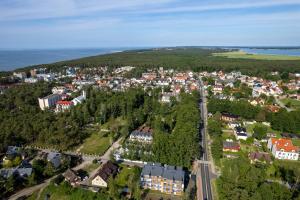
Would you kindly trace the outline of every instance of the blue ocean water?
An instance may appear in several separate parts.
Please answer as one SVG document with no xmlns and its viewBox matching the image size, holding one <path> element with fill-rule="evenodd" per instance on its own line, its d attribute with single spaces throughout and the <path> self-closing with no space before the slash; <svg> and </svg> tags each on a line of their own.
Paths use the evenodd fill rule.
<svg viewBox="0 0 300 200">
<path fill-rule="evenodd" d="M 46 50 L 0 50 L 0 71 L 8 71 L 23 67 L 26 67 L 31 65 L 46 64 L 61 61 L 73 59 L 90 56 L 111 53 L 124 50 L 135 49 L 133 48 L 116 48 L 112 49 L 104 48 L 97 49 L 68 49 Z"/>
<path fill-rule="evenodd" d="M 259 54 L 276 55 L 281 55 L 296 56 L 300 56 L 300 48 L 298 49 L 278 49 L 272 48 L 268 49 L 256 48 L 240 48 L 240 50 L 242 50 L 248 53 L 255 54 Z"/>
</svg>

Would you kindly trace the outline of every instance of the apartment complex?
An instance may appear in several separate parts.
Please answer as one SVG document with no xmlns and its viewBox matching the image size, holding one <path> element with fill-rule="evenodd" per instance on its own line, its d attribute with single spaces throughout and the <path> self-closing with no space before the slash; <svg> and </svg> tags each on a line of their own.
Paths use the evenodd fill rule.
<svg viewBox="0 0 300 200">
<path fill-rule="evenodd" d="M 292 160 L 298 160 L 299 158 L 299 148 L 293 145 L 292 141 L 290 139 L 280 138 L 281 139 L 274 138 L 270 138 L 268 141 L 268 149 L 272 152 L 273 156 L 277 159 Z"/>
<path fill-rule="evenodd" d="M 38 99 L 40 108 L 42 109 L 40 110 L 44 110 L 48 108 L 55 107 L 56 103 L 60 100 L 61 100 L 61 95 L 57 94 L 53 94 L 49 95 L 43 98 L 40 98 Z"/>
<path fill-rule="evenodd" d="M 141 185 L 144 189 L 157 190 L 163 193 L 178 195 L 179 195 L 183 194 L 184 190 L 185 180 L 185 172 L 181 167 L 169 166 L 168 165 L 162 166 L 161 164 L 157 163 L 148 163 L 148 164 L 144 166 L 140 177 Z"/>
</svg>

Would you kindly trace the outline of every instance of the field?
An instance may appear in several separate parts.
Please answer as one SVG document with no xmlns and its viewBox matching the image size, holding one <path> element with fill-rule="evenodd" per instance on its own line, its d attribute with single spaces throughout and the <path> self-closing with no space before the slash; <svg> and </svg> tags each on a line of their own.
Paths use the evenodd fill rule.
<svg viewBox="0 0 300 200">
<path fill-rule="evenodd" d="M 117 175 L 116 180 L 117 185 L 119 185 L 121 187 L 125 187 L 129 184 L 127 184 L 130 178 L 133 178 L 135 174 L 135 169 L 133 167 L 129 167 L 123 166 L 123 167 L 120 173 Z"/>
<path fill-rule="evenodd" d="M 300 108 L 300 101 L 295 99 L 287 98 L 285 99 L 279 100 L 285 104 L 283 105 L 287 105 L 286 106 L 291 108 L 298 109 Z"/>
<path fill-rule="evenodd" d="M 45 198 L 47 194 L 50 196 L 49 200 L 61 200 L 88 199 L 106 199 L 108 198 L 105 194 L 95 193 L 94 192 L 78 188 L 74 188 L 66 183 L 64 182 L 57 186 L 51 184 L 45 188 L 41 194 L 39 200 L 45 199 L 47 198 Z"/>
<path fill-rule="evenodd" d="M 84 167 L 83 170 L 89 173 L 90 173 L 94 170 L 98 168 L 98 167 L 101 165 L 97 163 L 93 163 L 91 164 L 90 164 Z"/>
<path fill-rule="evenodd" d="M 94 154 L 101 155 L 109 148 L 112 143 L 112 138 L 109 136 L 104 136 L 101 134 L 97 133 L 93 133 L 92 135 L 85 140 L 80 149 L 81 154 L 82 153 L 89 154 Z"/>
<path fill-rule="evenodd" d="M 255 54 L 250 54 L 243 51 L 232 51 L 232 52 L 214 53 L 213 54 L 214 56 L 218 56 L 223 57 L 237 59 L 247 59 L 264 60 L 300 60 L 300 56 L 295 56 L 277 55 L 273 55 Z"/>
</svg>

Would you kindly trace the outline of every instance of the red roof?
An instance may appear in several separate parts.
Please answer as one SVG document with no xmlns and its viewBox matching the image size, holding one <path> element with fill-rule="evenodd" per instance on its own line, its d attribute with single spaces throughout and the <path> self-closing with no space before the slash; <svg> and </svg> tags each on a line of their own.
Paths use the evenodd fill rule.
<svg viewBox="0 0 300 200">
<path fill-rule="evenodd" d="M 298 147 L 294 146 L 291 140 L 289 139 L 279 138 L 281 139 L 271 138 L 272 144 L 275 145 L 276 145 L 276 149 L 279 150 L 283 150 L 285 152 L 296 152 L 298 151 Z"/>
<path fill-rule="evenodd" d="M 71 101 L 58 101 L 57 104 L 62 105 L 73 105 L 73 102 Z"/>
</svg>

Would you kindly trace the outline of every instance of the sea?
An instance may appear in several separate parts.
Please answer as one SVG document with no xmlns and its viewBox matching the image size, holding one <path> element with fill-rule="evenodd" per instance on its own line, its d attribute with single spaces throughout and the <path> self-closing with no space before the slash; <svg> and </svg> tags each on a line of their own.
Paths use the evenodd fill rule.
<svg viewBox="0 0 300 200">
<path fill-rule="evenodd" d="M 35 65 L 47 64 L 55 62 L 74 59 L 91 56 L 100 55 L 128 50 L 132 50 L 136 48 L 127 48 L 112 48 L 78 49 L 66 49 L 34 50 L 0 50 L 0 71 L 9 71 L 28 66 Z"/>
<path fill-rule="evenodd" d="M 279 55 L 296 56 L 300 56 L 300 48 L 277 48 L 279 49 L 273 48 L 238 48 L 241 50 L 251 54 L 257 54 L 274 55 Z"/>
</svg>

